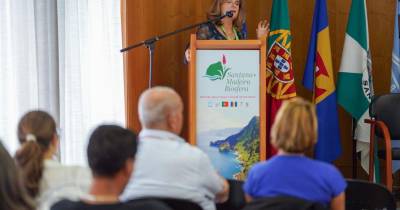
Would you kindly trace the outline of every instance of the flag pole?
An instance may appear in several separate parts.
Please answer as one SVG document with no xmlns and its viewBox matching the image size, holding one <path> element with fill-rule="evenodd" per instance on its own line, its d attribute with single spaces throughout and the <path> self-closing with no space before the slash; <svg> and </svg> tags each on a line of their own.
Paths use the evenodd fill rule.
<svg viewBox="0 0 400 210">
<path fill-rule="evenodd" d="M 355 124 L 356 126 L 355 120 L 356 119 L 352 118 L 352 151 L 352 177 L 353 179 L 357 179 L 357 142 L 355 138 Z"/>
</svg>

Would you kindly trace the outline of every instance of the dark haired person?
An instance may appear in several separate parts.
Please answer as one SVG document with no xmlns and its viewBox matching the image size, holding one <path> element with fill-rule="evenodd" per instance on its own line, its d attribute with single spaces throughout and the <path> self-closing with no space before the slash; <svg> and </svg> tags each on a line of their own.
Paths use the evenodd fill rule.
<svg viewBox="0 0 400 210">
<path fill-rule="evenodd" d="M 0 142 L 0 210 L 34 210 L 34 201 L 29 195 L 23 185 L 22 178 L 19 171 L 16 166 L 14 161 L 6 150 Z"/>
<path fill-rule="evenodd" d="M 87 149 L 88 162 L 93 175 L 93 181 L 91 185 L 89 196 L 83 198 L 79 201 L 74 201 L 64 200 L 57 203 L 50 210 L 171 210 L 162 203 L 155 201 L 142 201 L 125 203 L 121 203 L 118 198 L 124 189 L 130 178 L 134 165 L 134 160 L 137 148 L 136 135 L 129 130 L 115 125 L 101 125 L 94 130 L 90 137 Z"/>
<path fill-rule="evenodd" d="M 35 198 L 38 210 L 48 210 L 52 204 L 63 198 L 74 199 L 78 199 L 83 195 L 87 194 L 91 179 L 90 171 L 86 168 L 75 166 L 66 166 L 53 159 L 58 148 L 59 142 L 55 120 L 48 113 L 38 110 L 27 112 L 21 119 L 18 125 L 17 135 L 21 145 L 16 153 L 15 158 L 17 163 L 20 167 L 22 172 L 25 187 L 31 197 Z"/>
</svg>

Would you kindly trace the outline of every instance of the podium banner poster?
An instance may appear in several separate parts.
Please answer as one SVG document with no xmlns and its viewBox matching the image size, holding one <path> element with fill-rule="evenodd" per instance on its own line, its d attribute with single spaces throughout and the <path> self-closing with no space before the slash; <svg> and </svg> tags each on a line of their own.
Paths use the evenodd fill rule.
<svg viewBox="0 0 400 210">
<path fill-rule="evenodd" d="M 260 161 L 260 61 L 260 50 L 197 50 L 196 57 L 196 145 L 208 155 L 217 171 L 224 177 L 229 179 L 244 180 L 251 166 L 255 163 Z"/>
</svg>

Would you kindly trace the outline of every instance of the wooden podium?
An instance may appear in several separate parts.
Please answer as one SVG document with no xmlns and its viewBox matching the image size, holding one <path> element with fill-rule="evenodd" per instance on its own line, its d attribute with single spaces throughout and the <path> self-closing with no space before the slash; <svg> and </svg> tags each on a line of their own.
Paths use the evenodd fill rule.
<svg viewBox="0 0 400 210">
<path fill-rule="evenodd" d="M 266 57 L 266 39 L 256 40 L 196 40 L 196 35 L 191 35 L 190 50 L 191 57 L 189 79 L 189 142 L 197 146 L 208 154 L 214 166 L 225 178 L 242 180 L 246 178 L 249 168 L 255 163 L 266 158 L 266 117 L 265 113 L 266 95 L 265 77 Z"/>
</svg>

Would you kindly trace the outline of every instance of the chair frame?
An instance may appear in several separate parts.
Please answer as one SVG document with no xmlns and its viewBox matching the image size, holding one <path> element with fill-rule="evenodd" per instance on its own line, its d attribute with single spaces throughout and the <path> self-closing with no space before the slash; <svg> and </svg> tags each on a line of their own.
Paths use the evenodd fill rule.
<svg viewBox="0 0 400 210">
<path fill-rule="evenodd" d="M 384 143 L 385 143 L 386 154 L 385 169 L 386 177 L 385 184 L 389 191 L 392 192 L 393 181 L 392 174 L 392 152 L 391 139 L 388 127 L 386 126 L 384 122 L 378 120 L 372 119 L 367 119 L 363 122 L 367 123 L 371 125 L 370 134 L 370 146 L 369 167 L 369 177 L 368 177 L 370 182 L 373 182 L 374 173 L 375 147 L 375 128 L 378 127 L 380 128 L 383 134 Z"/>
</svg>

